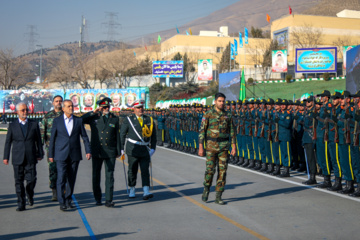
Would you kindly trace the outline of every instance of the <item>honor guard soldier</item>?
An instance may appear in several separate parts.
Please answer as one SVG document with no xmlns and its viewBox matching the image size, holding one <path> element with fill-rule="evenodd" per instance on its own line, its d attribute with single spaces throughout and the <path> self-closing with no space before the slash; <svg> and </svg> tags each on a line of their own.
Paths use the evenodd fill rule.
<svg viewBox="0 0 360 240">
<path fill-rule="evenodd" d="M 42 120 L 40 124 L 40 131 L 41 135 L 42 143 L 45 147 L 48 156 L 48 150 L 50 142 L 53 120 L 63 114 L 62 108 L 63 98 L 62 96 L 56 95 L 53 99 L 53 106 L 54 110 L 51 111 L 46 114 Z M 56 163 L 54 162 L 50 162 L 48 157 L 47 156 L 47 160 L 49 168 L 49 186 L 51 190 L 52 188 L 52 196 L 51 201 L 57 201 L 57 191 L 56 187 L 57 181 L 57 172 Z"/>
<path fill-rule="evenodd" d="M 85 124 L 89 124 L 91 128 L 91 138 L 92 160 L 92 180 L 93 192 L 96 203 L 96 205 L 102 205 L 101 199 L 102 197 L 102 193 L 100 185 L 102 163 L 104 163 L 105 167 L 105 207 L 114 207 L 113 199 L 114 179 L 114 173 L 116 158 L 120 157 L 121 153 L 121 148 L 119 131 L 120 129 L 119 122 L 119 118 L 112 113 L 109 112 L 111 99 L 106 97 L 96 103 L 99 107 L 92 112 L 89 112 L 82 116 L 83 122 Z"/>
<path fill-rule="evenodd" d="M 143 190 L 143 201 L 153 197 L 153 194 L 149 192 L 150 180 L 149 168 L 151 160 L 151 156 L 155 153 L 156 145 L 156 133 L 153 118 L 143 114 L 145 101 L 141 99 L 135 101 L 132 106 L 135 114 L 127 117 L 121 127 L 121 131 L 120 135 L 121 139 L 121 154 L 124 154 L 125 139 L 127 138 L 127 142 L 125 151 L 128 157 L 129 168 L 128 171 L 128 183 L 130 190 L 129 198 L 135 198 L 135 190 L 138 168 L 140 166 Z"/>
<path fill-rule="evenodd" d="M 226 174 L 228 163 L 227 164 L 228 151 L 231 143 L 232 147 L 231 155 L 235 155 L 235 142 L 236 142 L 234 126 L 233 127 L 232 117 L 230 113 L 224 110 L 225 95 L 221 93 L 217 93 L 215 96 L 215 106 L 203 116 L 199 136 L 199 155 L 204 156 L 204 150 L 203 145 L 206 140 L 206 168 L 204 184 L 204 189 L 202 197 L 202 201 L 206 202 L 208 199 L 209 193 L 216 167 L 218 165 L 218 175 L 216 183 L 216 196 L 215 203 L 222 205 L 225 204 L 221 197 L 225 187 L 226 179 Z"/>
</svg>

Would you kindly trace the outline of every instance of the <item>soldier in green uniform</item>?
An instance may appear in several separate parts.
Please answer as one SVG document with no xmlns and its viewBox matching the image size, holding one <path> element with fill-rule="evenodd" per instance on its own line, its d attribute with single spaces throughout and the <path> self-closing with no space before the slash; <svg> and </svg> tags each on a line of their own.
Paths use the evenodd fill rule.
<svg viewBox="0 0 360 240">
<path fill-rule="evenodd" d="M 127 138 L 126 151 L 128 158 L 129 167 L 128 172 L 128 183 L 130 190 L 129 198 L 135 198 L 135 190 L 138 168 L 140 166 L 143 190 L 143 201 L 153 197 L 153 194 L 149 192 L 150 180 L 149 168 L 151 160 L 151 156 L 155 153 L 156 145 L 156 127 L 154 124 L 153 118 L 143 114 L 145 101 L 141 99 L 134 101 L 133 106 L 135 114 L 127 117 L 121 127 L 121 134 L 120 132 L 122 156 L 124 152 L 125 139 Z"/>
<path fill-rule="evenodd" d="M 225 95 L 221 93 L 217 93 L 215 96 L 215 106 L 203 116 L 199 136 L 199 156 L 204 156 L 204 150 L 203 145 L 206 141 L 206 166 L 204 188 L 202 199 L 205 203 L 208 199 L 209 193 L 216 167 L 218 164 L 218 174 L 216 184 L 216 196 L 215 203 L 222 205 L 225 204 L 221 197 L 225 187 L 226 179 L 226 174 L 228 163 L 227 164 L 228 151 L 231 143 L 232 148 L 231 155 L 235 155 L 236 151 L 235 142 L 236 144 L 235 132 L 232 120 L 232 117 L 230 113 L 224 110 Z"/>
<path fill-rule="evenodd" d="M 55 96 L 54 96 L 52 104 L 54 109 L 46 114 L 42 120 L 40 124 L 40 133 L 41 131 L 42 144 L 45 145 L 45 148 L 48 155 L 48 150 L 50 142 L 51 133 L 53 121 L 54 119 L 62 114 L 63 114 L 62 107 L 63 97 L 58 95 L 57 95 Z M 57 201 L 57 193 L 56 188 L 57 176 L 57 172 L 56 163 L 54 162 L 50 162 L 48 157 L 47 156 L 47 160 L 49 167 L 49 186 L 52 190 L 52 196 L 51 201 Z"/>
<path fill-rule="evenodd" d="M 102 205 L 101 199 L 102 197 L 102 193 L 100 185 L 102 164 L 104 163 L 105 167 L 105 207 L 114 207 L 113 199 L 114 179 L 114 173 L 116 158 L 120 157 L 121 152 L 119 131 L 120 129 L 118 117 L 109 112 L 110 104 L 112 100 L 109 98 L 104 98 L 96 103 L 99 107 L 93 111 L 89 112 L 82 116 L 83 122 L 85 124 L 89 124 L 91 128 L 91 138 L 92 160 L 92 184 L 94 197 L 97 205 Z"/>
</svg>

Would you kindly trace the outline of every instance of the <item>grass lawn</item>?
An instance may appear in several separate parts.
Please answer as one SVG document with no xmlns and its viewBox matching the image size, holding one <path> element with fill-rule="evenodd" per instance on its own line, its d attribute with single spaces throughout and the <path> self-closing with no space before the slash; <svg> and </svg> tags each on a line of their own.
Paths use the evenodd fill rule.
<svg viewBox="0 0 360 240">
<path fill-rule="evenodd" d="M 264 88 L 266 93 L 265 98 L 270 98 L 277 99 L 275 98 L 288 99 L 293 99 L 293 95 L 295 94 L 295 99 L 299 98 L 305 93 L 311 94 L 313 91 L 314 95 L 321 93 L 324 90 L 329 90 L 332 94 L 336 90 L 346 90 L 346 79 L 333 79 L 335 80 L 323 81 L 296 82 L 290 83 L 274 83 L 258 84 L 254 87 L 252 86 L 247 86 L 246 98 L 250 98 L 253 97 L 255 92 L 255 96 L 264 98 Z"/>
</svg>

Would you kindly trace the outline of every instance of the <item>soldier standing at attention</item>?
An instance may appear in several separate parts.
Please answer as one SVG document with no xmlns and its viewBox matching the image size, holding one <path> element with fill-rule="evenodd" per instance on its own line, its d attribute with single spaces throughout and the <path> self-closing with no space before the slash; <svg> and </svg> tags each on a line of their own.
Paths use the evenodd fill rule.
<svg viewBox="0 0 360 240">
<path fill-rule="evenodd" d="M 128 170 L 128 181 L 130 189 L 129 198 L 135 198 L 135 190 L 138 168 L 140 166 L 143 190 L 143 201 L 153 197 L 153 194 L 149 192 L 150 180 L 149 168 L 151 160 L 151 156 L 155 153 L 156 145 L 156 128 L 152 117 L 143 114 L 145 101 L 141 99 L 135 101 L 132 106 L 135 114 L 127 117 L 121 127 L 121 131 L 120 135 L 121 139 L 121 155 L 124 154 L 125 139 L 127 138 L 126 148 L 125 151 L 128 157 L 128 161 L 129 165 Z"/>
<path fill-rule="evenodd" d="M 235 144 L 236 142 L 235 133 L 231 113 L 224 110 L 225 95 L 221 93 L 215 93 L 215 106 L 203 115 L 199 137 L 199 156 L 204 156 L 204 150 L 203 145 L 206 140 L 206 168 L 204 185 L 204 189 L 202 197 L 202 201 L 206 202 L 208 199 L 209 193 L 216 167 L 218 164 L 218 173 L 216 185 L 216 196 L 215 203 L 222 205 L 226 204 L 221 198 L 226 182 L 226 174 L 228 163 L 227 164 L 228 151 L 231 143 L 232 150 L 231 151 L 231 155 L 235 156 L 236 150 Z"/>
<path fill-rule="evenodd" d="M 63 114 L 62 108 L 63 98 L 62 96 L 58 95 L 56 95 L 53 99 L 52 105 L 53 104 L 54 109 L 46 114 L 42 120 L 40 124 L 40 131 L 42 140 L 42 144 L 45 145 L 45 148 L 48 156 L 48 151 L 50 140 L 53 121 L 55 118 Z M 57 178 L 57 173 L 56 162 L 50 162 L 48 157 L 47 156 L 47 160 L 49 167 L 49 186 L 51 190 L 52 188 L 52 196 L 51 201 L 57 201 L 57 192 L 56 188 Z"/>
<path fill-rule="evenodd" d="M 102 205 L 101 199 L 102 197 L 102 193 L 100 185 L 102 164 L 104 163 L 105 167 L 105 207 L 114 207 L 113 199 L 114 179 L 114 173 L 116 158 L 120 157 L 121 152 L 119 118 L 112 113 L 109 112 L 111 100 L 110 98 L 104 98 L 96 103 L 99 107 L 94 111 L 89 112 L 82 116 L 83 122 L 85 124 L 89 124 L 91 128 L 91 139 L 92 161 L 92 184 L 94 197 L 97 205 Z"/>
</svg>

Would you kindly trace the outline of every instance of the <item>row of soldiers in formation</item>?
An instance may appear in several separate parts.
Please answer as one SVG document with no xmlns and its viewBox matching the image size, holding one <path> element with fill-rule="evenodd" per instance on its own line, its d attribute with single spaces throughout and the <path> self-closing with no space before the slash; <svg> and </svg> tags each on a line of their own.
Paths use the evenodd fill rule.
<svg viewBox="0 0 360 240">
<path fill-rule="evenodd" d="M 356 197 L 360 197 L 360 153 L 359 149 L 360 91 L 353 95 L 347 91 L 332 93 L 326 90 L 316 96 L 311 96 L 307 99 L 294 101 L 283 99 L 242 100 L 226 102 L 226 110 L 231 112 L 232 121 L 236 131 L 236 156 L 229 156 L 229 163 L 259 171 L 283 178 L 290 177 L 290 170 L 307 171 L 309 178 L 303 183 Z M 203 116 L 212 107 L 199 104 L 191 105 L 173 105 L 168 109 L 148 109 L 146 114 L 153 116 L 157 123 L 158 146 L 163 144 L 167 147 L 194 154 L 198 153 L 199 139 L 199 131 Z M 317 185 L 316 175 L 323 176 L 324 180 L 321 184 Z M 122 115 L 127 115 L 126 111 L 120 113 L 120 120 Z M 336 178 L 331 182 L 331 172 Z M 357 189 L 353 186 L 357 182 Z"/>
</svg>

